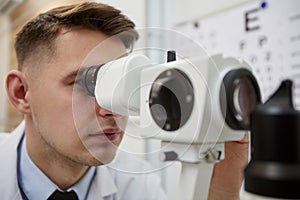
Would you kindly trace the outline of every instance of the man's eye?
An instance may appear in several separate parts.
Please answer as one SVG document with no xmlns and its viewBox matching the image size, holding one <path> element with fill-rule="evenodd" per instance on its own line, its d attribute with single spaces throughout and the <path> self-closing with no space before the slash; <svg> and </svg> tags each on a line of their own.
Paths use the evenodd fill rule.
<svg viewBox="0 0 300 200">
<path fill-rule="evenodd" d="M 81 84 L 81 79 L 75 79 L 70 82 L 69 81 L 69 85 L 80 84 Z"/>
</svg>

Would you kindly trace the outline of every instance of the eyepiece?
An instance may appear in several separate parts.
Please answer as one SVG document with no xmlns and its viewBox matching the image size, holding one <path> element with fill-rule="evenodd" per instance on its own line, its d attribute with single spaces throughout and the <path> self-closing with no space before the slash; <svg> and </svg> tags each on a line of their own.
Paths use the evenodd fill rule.
<svg viewBox="0 0 300 200">
<path fill-rule="evenodd" d="M 99 70 L 102 65 L 98 66 L 93 66 L 88 68 L 83 71 L 81 79 L 81 84 L 85 92 L 89 95 L 94 97 L 95 95 L 94 91 L 95 91 L 96 82 L 98 73 Z"/>
</svg>

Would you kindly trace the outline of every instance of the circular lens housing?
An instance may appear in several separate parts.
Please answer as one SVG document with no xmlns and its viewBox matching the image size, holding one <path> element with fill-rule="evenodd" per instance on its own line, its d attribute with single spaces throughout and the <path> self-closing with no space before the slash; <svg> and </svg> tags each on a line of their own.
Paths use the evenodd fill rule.
<svg viewBox="0 0 300 200">
<path fill-rule="evenodd" d="M 223 80 L 224 86 L 221 90 L 220 95 L 221 109 L 226 122 L 231 128 L 239 130 L 245 130 L 249 129 L 250 125 L 250 116 L 255 107 L 261 100 L 261 98 L 258 84 L 255 78 L 251 72 L 245 69 L 237 69 L 231 71 L 227 73 Z"/>
<path fill-rule="evenodd" d="M 188 77 L 185 73 L 180 70 L 176 69 L 170 69 L 161 73 L 156 79 L 153 84 L 151 88 L 149 99 L 149 105 L 151 114 L 154 120 L 158 126 L 164 130 L 169 131 L 174 131 L 178 129 L 184 125 L 187 121 L 192 113 L 194 102 L 194 96 L 193 87 Z"/>
</svg>

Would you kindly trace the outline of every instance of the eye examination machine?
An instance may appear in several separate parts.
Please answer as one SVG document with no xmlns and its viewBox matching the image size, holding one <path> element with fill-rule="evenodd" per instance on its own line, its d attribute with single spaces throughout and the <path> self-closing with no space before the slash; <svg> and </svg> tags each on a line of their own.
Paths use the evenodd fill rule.
<svg viewBox="0 0 300 200">
<path fill-rule="evenodd" d="M 168 62 L 163 64 L 152 64 L 150 59 L 143 55 L 134 54 L 112 61 L 101 66 L 87 68 L 83 73 L 81 83 L 88 94 L 96 97 L 97 102 L 100 106 L 119 114 L 129 116 L 137 116 L 139 120 L 140 136 L 146 139 L 156 139 L 161 140 L 161 159 L 165 161 L 180 161 L 182 165 L 179 187 L 176 197 L 180 200 L 185 199 L 207 199 L 212 172 L 215 163 L 223 159 L 225 154 L 224 142 L 242 139 L 246 130 L 251 130 L 252 158 L 245 171 L 245 183 L 246 191 L 257 194 L 280 198 L 300 198 L 299 190 L 294 187 L 300 183 L 299 149 L 300 117 L 299 112 L 293 109 L 291 94 L 292 81 L 285 81 L 277 92 L 265 104 L 261 103 L 260 89 L 249 65 L 243 61 L 238 59 L 221 55 L 192 57 L 176 61 L 175 52 L 169 51 L 168 56 Z M 284 148 L 279 148 L 284 143 Z"/>
</svg>

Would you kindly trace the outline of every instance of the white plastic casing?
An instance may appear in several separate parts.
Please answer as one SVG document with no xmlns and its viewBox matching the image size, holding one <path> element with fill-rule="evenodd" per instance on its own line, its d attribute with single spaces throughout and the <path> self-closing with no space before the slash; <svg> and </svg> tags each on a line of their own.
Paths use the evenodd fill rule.
<svg viewBox="0 0 300 200">
<path fill-rule="evenodd" d="M 140 87 L 141 71 L 150 65 L 150 60 L 146 56 L 140 55 L 130 55 L 107 63 L 101 67 L 98 73 L 95 90 L 95 96 L 97 101 L 100 106 L 115 113 L 122 115 L 129 116 L 134 116 L 139 115 L 140 101 Z"/>
<path fill-rule="evenodd" d="M 135 54 L 110 62 L 102 66 L 98 74 L 95 92 L 96 99 L 99 105 L 118 114 L 129 116 L 140 116 L 141 137 L 162 139 L 164 141 L 170 141 L 178 143 L 199 144 L 214 144 L 218 142 L 237 140 L 241 139 L 244 135 L 244 131 L 237 131 L 230 128 L 226 123 L 221 110 L 220 99 L 220 92 L 223 82 L 223 78 L 229 71 L 239 68 L 251 69 L 249 65 L 241 60 L 220 55 L 206 56 L 197 57 L 175 61 L 159 65 L 151 65 L 150 61 L 146 56 Z M 177 130 L 173 131 L 167 131 L 160 128 L 153 119 L 150 111 L 149 102 L 150 91 L 153 83 L 162 72 L 172 68 L 179 69 L 187 75 L 190 80 L 194 90 L 194 105 L 191 115 L 185 124 Z"/>
<path fill-rule="evenodd" d="M 213 144 L 226 141 L 239 140 L 244 136 L 244 131 L 239 131 L 233 130 L 226 124 L 221 110 L 220 99 L 220 91 L 223 81 L 224 76 L 231 70 L 239 68 L 244 68 L 251 70 L 249 65 L 240 60 L 228 57 L 229 58 L 224 57 L 221 55 L 216 55 L 209 57 L 196 57 L 163 64 L 158 67 L 145 68 L 142 72 L 141 84 L 144 86 L 141 89 L 141 126 L 143 130 L 141 133 L 143 137 L 156 138 L 166 141 L 178 143 L 193 144 Z M 184 72 L 189 78 L 194 89 L 194 105 L 192 113 L 189 119 L 182 127 L 175 131 L 169 131 L 163 130 L 156 124 L 151 115 L 149 104 L 149 100 L 151 85 L 161 72 L 171 68 L 175 68 Z"/>
</svg>

